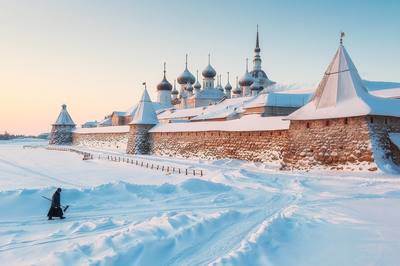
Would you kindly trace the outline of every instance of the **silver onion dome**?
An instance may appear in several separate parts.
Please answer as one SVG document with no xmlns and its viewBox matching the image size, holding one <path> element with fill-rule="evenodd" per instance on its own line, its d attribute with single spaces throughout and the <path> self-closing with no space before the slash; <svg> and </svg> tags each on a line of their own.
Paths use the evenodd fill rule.
<svg viewBox="0 0 400 266">
<path fill-rule="evenodd" d="M 177 79 L 178 83 L 181 85 L 188 84 L 186 83 L 194 84 L 195 82 L 195 78 L 192 73 L 188 70 L 187 63 L 187 55 L 186 53 L 186 58 L 185 69 L 182 74 L 179 75 Z"/>
</svg>

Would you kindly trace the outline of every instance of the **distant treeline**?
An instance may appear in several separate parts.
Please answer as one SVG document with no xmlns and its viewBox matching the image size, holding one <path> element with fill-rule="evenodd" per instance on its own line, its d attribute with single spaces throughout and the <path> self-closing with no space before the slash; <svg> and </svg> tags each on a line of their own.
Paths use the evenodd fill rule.
<svg viewBox="0 0 400 266">
<path fill-rule="evenodd" d="M 0 140 L 9 140 L 19 138 L 39 138 L 46 139 L 48 136 L 48 134 L 46 133 L 41 134 L 37 136 L 29 135 L 24 135 L 16 134 L 18 135 L 12 134 L 7 133 L 9 132 L 5 132 L 2 134 L 0 134 Z"/>
</svg>

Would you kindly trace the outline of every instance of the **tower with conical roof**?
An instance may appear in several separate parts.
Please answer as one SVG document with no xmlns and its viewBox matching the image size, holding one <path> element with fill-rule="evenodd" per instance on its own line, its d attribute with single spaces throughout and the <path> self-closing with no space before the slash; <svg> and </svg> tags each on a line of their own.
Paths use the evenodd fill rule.
<svg viewBox="0 0 400 266">
<path fill-rule="evenodd" d="M 162 80 L 157 86 L 157 100 L 163 107 L 167 107 L 167 108 L 172 106 L 171 101 L 171 96 L 172 86 L 168 80 L 166 78 L 166 64 L 164 61 L 164 75 Z"/>
<path fill-rule="evenodd" d="M 269 87 L 274 84 L 275 84 L 275 82 L 270 80 L 266 74 L 262 69 L 262 62 L 260 52 L 261 52 L 260 45 L 259 37 L 258 24 L 257 26 L 256 41 L 256 45 L 254 51 L 253 65 L 253 69 L 250 73 L 254 80 L 258 80 L 257 81 L 254 87 L 257 86 L 257 89 L 252 92 L 251 94 L 256 94 L 255 92 L 261 89 L 266 89 L 267 92 Z M 250 94 L 250 91 L 249 93 L 246 94 Z"/>
<path fill-rule="evenodd" d="M 343 34 L 342 32 L 339 46 L 332 60 L 328 66 L 311 100 L 305 105 L 288 116 L 287 119 L 291 120 L 288 135 L 291 143 L 284 155 L 284 165 L 298 166 L 317 165 L 335 165 L 351 163 L 367 165 L 370 171 L 376 170 L 381 162 L 388 166 L 387 160 L 389 159 L 396 164 L 400 164 L 400 150 L 390 144 L 389 135 L 393 132 L 400 132 L 400 101 L 396 99 L 381 98 L 369 94 L 353 62 L 343 44 Z"/>
<path fill-rule="evenodd" d="M 153 104 L 147 91 L 146 84 L 144 90 L 144 91 L 134 116 L 130 124 L 129 123 L 130 128 L 127 149 L 127 153 L 132 154 L 149 154 L 151 141 L 150 137 L 149 130 L 153 127 L 159 122 L 155 111 L 153 107 Z"/>
<path fill-rule="evenodd" d="M 52 126 L 52 128 L 50 136 L 49 144 L 54 145 L 63 145 L 72 144 L 72 132 L 75 128 L 76 126 L 72 119 L 67 110 L 67 106 L 63 103 L 61 111 L 56 121 Z"/>
</svg>

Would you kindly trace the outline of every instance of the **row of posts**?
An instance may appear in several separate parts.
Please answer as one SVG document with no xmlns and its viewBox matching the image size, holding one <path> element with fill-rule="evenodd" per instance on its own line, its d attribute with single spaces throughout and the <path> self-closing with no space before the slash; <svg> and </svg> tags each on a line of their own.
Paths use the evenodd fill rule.
<svg viewBox="0 0 400 266">
<path fill-rule="evenodd" d="M 148 168 L 154 170 L 161 170 L 162 172 L 183 174 L 188 175 L 199 176 L 203 176 L 203 169 L 198 170 L 194 169 L 182 169 L 178 167 L 173 167 L 155 164 L 147 162 L 140 161 L 136 159 L 122 157 L 122 161 L 120 156 L 104 155 L 98 154 L 98 159 L 105 159 L 110 161 L 119 162 L 125 162 L 130 164 L 134 164 L 137 166 Z M 50 150 L 69 151 L 84 155 L 83 160 L 87 160 L 94 159 L 93 154 L 87 152 L 83 152 L 72 148 L 62 147 L 46 147 Z"/>
<path fill-rule="evenodd" d="M 194 176 L 198 175 L 199 176 L 203 176 L 203 171 L 202 169 L 198 170 L 194 169 L 182 169 L 178 167 L 173 167 L 155 164 L 147 162 L 136 160 L 129 158 L 122 157 L 116 156 L 107 155 L 106 159 L 112 161 L 119 162 L 123 162 L 131 164 L 135 164 L 137 166 L 143 167 L 155 170 L 160 170 L 163 172 L 184 174 L 186 175 L 190 175 L 190 174 Z M 103 159 L 101 155 L 99 153 L 98 158 L 99 159 Z M 93 155 L 92 158 L 93 160 Z"/>
</svg>

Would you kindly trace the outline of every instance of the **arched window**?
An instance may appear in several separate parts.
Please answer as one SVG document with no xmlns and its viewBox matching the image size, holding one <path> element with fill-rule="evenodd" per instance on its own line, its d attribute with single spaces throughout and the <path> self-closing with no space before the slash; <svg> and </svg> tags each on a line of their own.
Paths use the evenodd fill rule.
<svg viewBox="0 0 400 266">
<path fill-rule="evenodd" d="M 308 121 L 306 124 L 306 128 L 310 128 L 310 123 Z"/>
<path fill-rule="evenodd" d="M 328 120 L 325 121 L 325 126 L 329 126 L 330 125 L 330 121 Z"/>
<path fill-rule="evenodd" d="M 372 117 L 370 117 L 370 123 L 374 123 L 374 118 Z"/>
<path fill-rule="evenodd" d="M 347 125 L 348 123 L 348 118 L 345 118 L 344 120 L 344 124 Z"/>
</svg>

